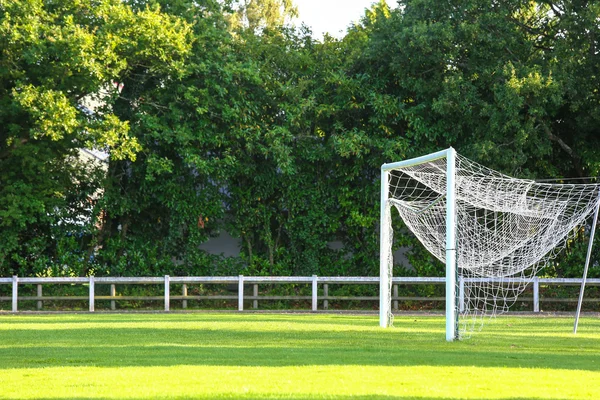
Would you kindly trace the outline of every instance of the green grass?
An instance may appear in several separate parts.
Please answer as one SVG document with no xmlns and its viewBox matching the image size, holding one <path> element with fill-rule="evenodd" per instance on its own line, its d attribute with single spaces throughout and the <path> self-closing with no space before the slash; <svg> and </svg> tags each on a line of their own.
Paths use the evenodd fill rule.
<svg viewBox="0 0 600 400">
<path fill-rule="evenodd" d="M 0 315 L 0 399 L 211 399 L 215 398 L 366 399 L 600 399 L 600 318 L 582 317 L 578 335 L 572 335 L 572 318 L 503 317 L 490 321 L 469 340 L 450 343 L 444 341 L 444 319 L 440 317 L 396 317 L 394 329 L 380 329 L 376 316 L 235 314 L 231 313 L 192 313 L 188 314 Z"/>
</svg>

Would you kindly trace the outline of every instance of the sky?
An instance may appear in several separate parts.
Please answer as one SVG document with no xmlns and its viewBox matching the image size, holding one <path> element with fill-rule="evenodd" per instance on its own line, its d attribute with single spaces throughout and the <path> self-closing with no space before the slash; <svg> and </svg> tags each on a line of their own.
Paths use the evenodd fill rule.
<svg viewBox="0 0 600 400">
<path fill-rule="evenodd" d="M 295 24 L 299 25 L 303 22 L 312 28 L 314 37 L 321 38 L 324 32 L 328 32 L 332 36 L 339 38 L 343 37 L 345 31 L 352 22 L 357 22 L 364 14 L 366 8 L 368 8 L 378 0 L 294 0 L 299 12 L 299 17 Z M 386 0 L 392 9 L 396 5 L 396 0 Z"/>
</svg>

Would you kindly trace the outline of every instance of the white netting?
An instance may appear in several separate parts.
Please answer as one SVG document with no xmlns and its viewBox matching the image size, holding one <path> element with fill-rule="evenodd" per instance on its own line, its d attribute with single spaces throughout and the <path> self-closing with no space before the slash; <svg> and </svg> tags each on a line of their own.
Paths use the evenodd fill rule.
<svg viewBox="0 0 600 400">
<path fill-rule="evenodd" d="M 464 337 L 476 327 L 481 317 L 507 311 L 541 268 L 563 248 L 570 234 L 592 214 L 599 202 L 599 185 L 548 184 L 513 178 L 492 170 L 456 154 L 456 210 L 457 304 L 460 335 Z M 393 206 L 399 213 L 406 225 L 435 257 L 444 263 L 446 255 L 446 157 L 438 160 L 389 171 L 389 207 Z M 391 246 L 394 234 L 390 230 L 386 242 Z M 393 260 L 389 257 L 390 273 Z"/>
</svg>

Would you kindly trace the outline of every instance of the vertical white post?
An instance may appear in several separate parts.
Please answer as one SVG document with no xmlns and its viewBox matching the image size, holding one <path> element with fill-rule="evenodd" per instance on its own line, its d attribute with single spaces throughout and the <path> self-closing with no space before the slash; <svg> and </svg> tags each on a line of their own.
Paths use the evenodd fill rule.
<svg viewBox="0 0 600 400">
<path fill-rule="evenodd" d="M 317 279 L 317 275 L 312 275 L 312 311 L 317 311 L 318 292 Z"/>
<path fill-rule="evenodd" d="M 115 284 L 111 284 L 110 289 L 110 296 L 114 298 L 115 296 L 116 298 L 116 286 Z M 112 310 L 116 310 L 116 302 L 113 298 L 110 303 L 111 309 Z"/>
<path fill-rule="evenodd" d="M 537 312 L 536 313 L 540 311 L 539 304 L 539 277 L 535 276 L 533 280 L 533 312 Z"/>
<path fill-rule="evenodd" d="M 89 312 L 94 312 L 95 310 L 95 285 L 94 276 L 90 276 L 89 279 Z"/>
<path fill-rule="evenodd" d="M 581 285 L 576 314 L 573 333 L 576 334 L 577 332 L 579 318 L 581 310 L 584 292 L 587 277 L 589 266 L 596 227 L 599 213 L 600 209 L 600 200 L 596 208 L 592 226 L 586 259 Z"/>
<path fill-rule="evenodd" d="M 43 293 L 42 290 L 42 286 L 43 285 L 39 284 L 37 286 L 37 296 L 38 298 L 42 297 Z M 37 310 L 41 310 L 43 306 L 43 301 L 39 300 L 37 302 Z"/>
<path fill-rule="evenodd" d="M 464 312 L 465 310 L 465 287 L 464 276 L 460 276 L 458 277 L 459 285 L 459 308 L 460 312 Z"/>
<path fill-rule="evenodd" d="M 257 296 L 258 298 L 258 284 L 254 284 L 253 287 L 253 297 L 255 297 L 255 298 L 253 301 L 253 307 L 254 309 L 258 309 L 258 301 L 256 298 Z"/>
<path fill-rule="evenodd" d="M 454 341 L 457 337 L 456 311 L 455 307 L 456 299 L 456 220 L 455 216 L 456 212 L 455 205 L 455 151 L 452 147 L 447 150 L 447 166 L 446 177 L 447 181 L 446 204 L 446 341 Z"/>
<path fill-rule="evenodd" d="M 243 275 L 239 275 L 238 288 L 238 310 L 243 312 L 244 306 L 243 302 L 244 298 L 244 279 Z"/>
<path fill-rule="evenodd" d="M 18 311 L 18 277 L 15 275 L 13 275 L 12 280 L 12 312 L 15 313 Z"/>
<path fill-rule="evenodd" d="M 387 205 L 389 193 L 388 181 L 389 171 L 382 168 L 381 173 L 381 186 L 380 209 L 380 308 L 380 326 L 385 328 L 389 326 L 389 320 L 388 316 L 390 311 L 391 303 L 389 288 L 389 268 L 388 261 L 390 257 L 390 248 L 388 241 L 389 230 L 387 213 L 388 209 Z"/>
<path fill-rule="evenodd" d="M 165 275 L 164 280 L 164 307 L 165 311 L 170 311 L 170 279 L 169 275 Z"/>
<path fill-rule="evenodd" d="M 182 286 L 182 295 L 186 297 L 187 297 L 188 293 L 187 288 L 187 284 L 184 283 Z M 182 300 L 182 308 L 185 309 L 187 308 L 187 300 L 183 299 L 185 300 Z"/>
</svg>

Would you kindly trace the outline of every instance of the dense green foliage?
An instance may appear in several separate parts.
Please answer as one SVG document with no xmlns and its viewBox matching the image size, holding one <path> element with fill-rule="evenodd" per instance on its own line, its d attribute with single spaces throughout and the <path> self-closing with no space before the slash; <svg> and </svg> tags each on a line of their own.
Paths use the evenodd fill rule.
<svg viewBox="0 0 600 400">
<path fill-rule="evenodd" d="M 468 340 L 449 343 L 444 340 L 444 319 L 440 317 L 417 316 L 396 318 L 394 328 L 380 329 L 375 316 L 320 315 L 196 314 L 75 315 L 0 316 L 0 398 L 7 399 L 232 399 L 425 399 L 597 399 L 600 395 L 598 358 L 600 354 L 600 320 L 593 318 L 582 319 L 578 335 L 572 335 L 572 318 L 501 318 L 490 320 L 485 329 Z"/>
<path fill-rule="evenodd" d="M 84 164 L 77 156 L 79 148 L 103 148 L 109 150 L 114 160 L 134 159 L 141 148 L 137 139 L 130 134 L 130 124 L 110 110 L 112 92 L 111 83 L 131 74 L 141 65 L 155 65 L 157 71 L 164 71 L 187 51 L 189 26 L 156 8 L 148 8 L 136 13 L 119 1 L 33 1 L 9 0 L 0 2 L 0 129 L 0 169 L 1 173 L 0 198 L 0 225 L 2 232 L 0 247 L 1 274 L 45 274 L 53 266 L 73 263 L 78 257 L 71 254 L 85 252 L 85 245 L 77 242 L 88 236 L 93 227 L 82 225 L 81 220 L 90 220 L 90 199 L 103 183 L 97 166 Z M 91 114 L 80 106 L 92 96 L 102 98 L 107 106 L 103 113 Z"/>
<path fill-rule="evenodd" d="M 158 275 L 273 274 L 378 275 L 379 165 L 452 146 L 465 156 L 512 175 L 531 178 L 591 177 L 600 174 L 598 51 L 600 7 L 591 1 L 563 1 L 403 0 L 393 11 L 383 2 L 375 5 L 340 41 L 327 36 L 320 42 L 307 31 L 281 25 L 297 12 L 290 0 L 217 1 L 155 0 L 0 1 L 0 275 Z M 407 235 L 398 234 L 398 246 L 413 246 L 408 258 L 415 270 L 397 270 L 402 274 L 440 275 L 443 268 Z M 547 273 L 562 276 L 580 275 L 585 242 L 584 233 Z M 240 258 L 213 256 L 198 246 L 225 231 L 241 241 Z M 111 153 L 107 171 L 76 156 L 81 148 L 102 149 Z M 591 275 L 600 275 L 597 265 Z"/>
</svg>

